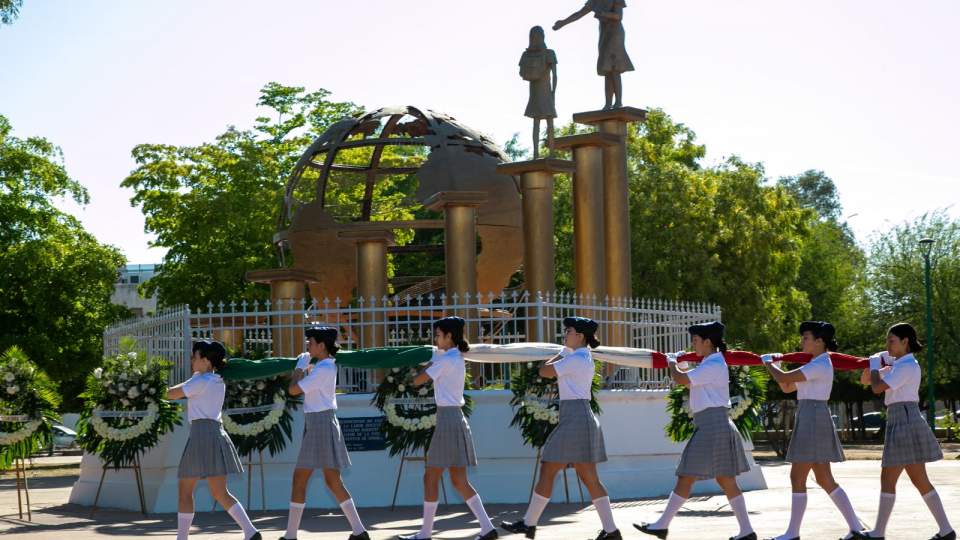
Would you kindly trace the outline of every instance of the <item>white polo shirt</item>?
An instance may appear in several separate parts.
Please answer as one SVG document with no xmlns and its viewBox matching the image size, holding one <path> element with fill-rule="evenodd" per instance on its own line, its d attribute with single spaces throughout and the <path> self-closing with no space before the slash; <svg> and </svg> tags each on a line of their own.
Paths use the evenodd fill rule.
<svg viewBox="0 0 960 540">
<path fill-rule="evenodd" d="M 225 384 L 221 376 L 213 372 L 201 373 L 197 372 L 189 379 L 183 383 L 182 389 L 188 399 L 187 404 L 188 418 L 190 422 L 200 419 L 208 419 L 220 422 L 222 409 L 225 396 Z"/>
<path fill-rule="evenodd" d="M 465 402 L 463 396 L 465 377 L 465 362 L 460 350 L 454 347 L 444 352 L 435 351 L 431 366 L 425 371 L 433 382 L 435 398 L 437 406 L 463 406 Z"/>
<path fill-rule="evenodd" d="M 895 360 L 892 367 L 885 367 L 880 370 L 881 378 L 890 388 L 885 391 L 885 405 L 903 402 L 919 402 L 919 388 L 921 381 L 921 369 L 913 354 L 909 353 Z"/>
<path fill-rule="evenodd" d="M 300 367 L 302 355 L 298 360 L 297 368 L 304 369 L 307 373 L 297 384 L 304 393 L 304 413 L 313 413 L 337 409 L 336 394 L 337 368 L 334 357 L 329 357 L 319 361 L 310 368 L 310 357 L 307 353 L 306 367 Z"/>
<path fill-rule="evenodd" d="M 698 367 L 686 372 L 690 380 L 690 407 L 693 413 L 709 408 L 718 407 L 731 407 L 729 392 L 729 370 L 722 353 L 716 352 L 704 358 Z"/>
<path fill-rule="evenodd" d="M 832 388 L 834 377 L 834 371 L 828 352 L 818 356 L 799 369 L 804 375 L 806 380 L 795 383 L 797 388 L 797 400 L 804 400 L 802 399 L 825 401 L 829 400 Z"/>
<path fill-rule="evenodd" d="M 562 358 L 552 365 L 557 373 L 557 381 L 560 400 L 590 400 L 592 383 L 595 371 L 595 366 L 591 352 L 586 346 L 575 350 L 566 349 L 561 353 Z"/>
</svg>

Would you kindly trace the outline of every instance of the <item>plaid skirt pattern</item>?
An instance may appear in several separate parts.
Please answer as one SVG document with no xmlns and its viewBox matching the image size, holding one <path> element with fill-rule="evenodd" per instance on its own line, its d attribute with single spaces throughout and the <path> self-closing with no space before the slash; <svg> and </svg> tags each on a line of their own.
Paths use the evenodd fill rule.
<svg viewBox="0 0 960 540">
<path fill-rule="evenodd" d="M 887 406 L 887 419 L 881 465 L 885 467 L 934 462 L 942 459 L 943 455 L 937 439 L 920 411 L 918 403 L 914 402 L 898 402 Z"/>
<path fill-rule="evenodd" d="M 349 456 L 336 415 L 336 410 L 330 410 L 304 414 L 304 433 L 297 461 L 296 468 L 319 469 L 344 469 L 352 465 Z"/>
<path fill-rule="evenodd" d="M 190 422 L 190 433 L 178 467 L 178 478 L 201 478 L 221 476 L 243 472 L 243 468 L 235 447 L 219 421 L 207 419 L 198 419 Z"/>
<path fill-rule="evenodd" d="M 607 461 L 604 439 L 599 420 L 590 407 L 590 400 L 560 400 L 559 421 L 556 427 L 549 435 L 541 451 L 541 461 L 567 464 L 572 463 L 597 463 Z"/>
<path fill-rule="evenodd" d="M 425 463 L 427 467 L 437 467 L 442 468 L 476 466 L 477 462 L 471 429 L 459 406 L 437 406 L 437 422 L 427 450 Z"/>
<path fill-rule="evenodd" d="M 750 470 L 741 437 L 728 415 L 728 409 L 724 407 L 712 407 L 694 413 L 693 420 L 695 431 L 684 449 L 676 472 L 676 476 L 689 476 L 699 479 L 706 479 L 727 476 L 733 477 Z"/>
<path fill-rule="evenodd" d="M 795 418 L 794 427 L 786 456 L 786 461 L 792 463 L 819 463 L 842 462 L 845 458 L 827 402 L 822 400 L 805 400 L 799 400 Z"/>
</svg>

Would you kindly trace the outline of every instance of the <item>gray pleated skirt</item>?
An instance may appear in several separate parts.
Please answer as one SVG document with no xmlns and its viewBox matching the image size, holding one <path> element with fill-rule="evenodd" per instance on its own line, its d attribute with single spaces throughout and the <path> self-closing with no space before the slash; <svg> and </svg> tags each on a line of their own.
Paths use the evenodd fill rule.
<svg viewBox="0 0 960 540">
<path fill-rule="evenodd" d="M 296 468 L 320 469 L 344 469 L 352 465 L 349 456 L 342 434 L 335 410 L 324 411 L 304 414 L 304 433 L 297 461 Z"/>
<path fill-rule="evenodd" d="M 221 476 L 243 472 L 243 467 L 234 445 L 223 428 L 220 422 L 208 419 L 198 419 L 190 422 L 190 434 L 178 467 L 178 478 L 201 478 Z"/>
<path fill-rule="evenodd" d="M 459 406 L 437 406 L 437 422 L 426 453 L 426 466 L 442 468 L 476 466 L 477 462 L 471 429 Z"/>
<path fill-rule="evenodd" d="M 791 463 L 820 463 L 841 462 L 846 459 L 828 406 L 826 401 L 805 399 L 798 401 L 798 408 L 795 415 L 794 427 L 785 459 Z"/>
<path fill-rule="evenodd" d="M 733 477 L 750 470 L 740 434 L 730 419 L 727 407 L 712 407 L 694 413 L 693 420 L 695 431 L 684 449 L 676 472 L 676 476 L 688 476 L 700 479 L 708 479 L 723 476 Z"/>
<path fill-rule="evenodd" d="M 900 466 L 938 461 L 942 459 L 943 455 L 937 439 L 927 423 L 916 402 L 901 402 L 892 404 L 887 407 L 887 421 L 885 429 L 885 440 L 881 463 L 883 467 Z"/>
<path fill-rule="evenodd" d="M 541 461 L 567 464 L 572 463 L 598 463 L 607 461 L 604 439 L 599 420 L 591 409 L 589 400 L 560 400 L 559 421 L 556 427 L 549 435 L 541 451 Z"/>
</svg>

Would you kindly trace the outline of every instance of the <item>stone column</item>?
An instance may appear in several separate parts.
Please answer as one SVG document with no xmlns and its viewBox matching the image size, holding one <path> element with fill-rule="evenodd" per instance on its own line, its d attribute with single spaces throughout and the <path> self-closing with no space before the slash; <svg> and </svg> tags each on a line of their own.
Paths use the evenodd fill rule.
<svg viewBox="0 0 960 540">
<path fill-rule="evenodd" d="M 304 338 L 305 325 L 304 302 L 306 296 L 306 282 L 317 280 L 315 276 L 308 272 L 291 269 L 250 271 L 246 275 L 246 279 L 253 282 L 269 284 L 271 291 L 271 309 L 270 322 L 272 338 L 272 355 L 278 357 L 294 357 L 305 351 Z"/>
<path fill-rule="evenodd" d="M 631 122 L 643 122 L 647 111 L 631 107 L 624 107 L 619 109 L 593 111 L 574 114 L 573 118 L 576 123 L 594 126 L 602 133 L 618 137 L 618 143 L 603 148 L 604 187 L 603 204 L 604 228 L 604 263 L 606 294 L 614 305 L 622 305 L 625 300 L 633 296 L 631 281 L 631 249 L 628 182 L 626 146 L 627 124 Z M 628 328 L 623 324 L 611 324 L 606 335 L 608 344 L 625 346 L 630 344 Z"/>
<path fill-rule="evenodd" d="M 501 164 L 497 168 L 497 172 L 503 174 L 520 175 L 521 179 L 524 243 L 524 256 L 523 269 L 526 289 L 530 295 L 530 300 L 536 300 L 539 293 L 550 294 L 555 293 L 555 259 L 553 208 L 554 174 L 572 174 L 575 164 L 571 161 L 550 158 L 527 161 Z M 545 321 L 545 314 L 535 309 L 529 314 L 534 324 L 528 324 L 527 335 L 529 340 L 538 342 L 551 341 Z"/>
<path fill-rule="evenodd" d="M 457 295 L 457 303 L 464 303 L 464 296 L 469 295 L 470 303 L 476 302 L 477 292 L 477 207 L 488 199 L 486 192 L 472 191 L 450 191 L 435 193 L 423 203 L 427 209 L 444 212 L 444 239 L 447 304 L 451 305 L 454 301 L 452 296 Z M 479 335 L 476 311 L 459 309 L 451 307 L 467 320 L 465 332 L 469 340 L 476 341 Z"/>
<path fill-rule="evenodd" d="M 387 293 L 387 247 L 394 244 L 394 236 L 392 231 L 383 229 L 363 229 L 355 230 L 347 229 L 339 232 L 338 238 L 351 241 L 356 245 L 357 259 L 357 291 L 359 296 L 365 299 L 365 306 L 380 308 L 384 307 L 382 300 Z M 361 317 L 360 345 L 364 348 L 381 347 L 386 345 L 385 311 L 373 311 Z M 376 300 L 371 303 L 371 298 Z"/>
</svg>

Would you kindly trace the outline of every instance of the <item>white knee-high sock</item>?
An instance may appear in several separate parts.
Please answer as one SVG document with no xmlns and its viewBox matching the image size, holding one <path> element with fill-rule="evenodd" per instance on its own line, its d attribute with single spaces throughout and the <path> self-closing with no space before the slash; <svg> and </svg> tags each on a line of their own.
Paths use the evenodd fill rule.
<svg viewBox="0 0 960 540">
<path fill-rule="evenodd" d="M 728 499 L 730 506 L 734 513 L 739 525 L 740 529 L 739 533 L 736 535 L 738 538 L 749 534 L 753 532 L 743 495 L 742 494 Z"/>
<path fill-rule="evenodd" d="M 668 529 L 670 523 L 686 500 L 686 498 L 680 496 L 673 492 L 671 493 L 666 507 L 658 520 L 650 525 L 651 528 L 656 529 Z"/>
<path fill-rule="evenodd" d="M 600 497 L 592 501 L 601 520 L 602 526 L 605 532 L 610 533 L 614 532 L 618 529 L 614 521 L 610 500 L 608 496 Z"/>
<path fill-rule="evenodd" d="M 523 521 L 526 526 L 536 526 L 540 518 L 550 499 L 542 496 L 535 492 L 534 492 L 530 501 Z"/>
<path fill-rule="evenodd" d="M 430 501 L 424 501 L 423 506 L 423 520 L 420 532 L 418 534 L 418 538 L 428 538 L 432 537 L 433 524 L 438 505 L 438 501 L 428 502 Z"/>
<path fill-rule="evenodd" d="M 834 491 L 828 494 L 840 511 L 848 525 L 849 531 L 860 531 L 860 523 L 855 511 L 853 508 L 848 496 L 842 488 L 838 486 Z"/>
<path fill-rule="evenodd" d="M 923 496 L 924 501 L 933 515 L 940 529 L 939 535 L 944 536 L 951 532 L 953 529 L 949 522 L 941 500 L 935 488 Z"/>
<path fill-rule="evenodd" d="M 178 527 L 176 540 L 187 540 L 189 536 L 189 531 L 194 517 L 194 513 L 178 513 L 177 515 Z"/>
<path fill-rule="evenodd" d="M 879 502 L 878 511 L 874 528 L 869 533 L 870 536 L 877 537 L 881 537 L 885 536 L 885 530 L 892 512 L 896 497 L 895 493 L 887 493 L 881 492 Z"/>
<path fill-rule="evenodd" d="M 258 532 L 258 531 L 247 515 L 241 503 L 237 502 L 228 511 L 228 513 L 243 530 L 244 536 L 247 540 Z"/>
<path fill-rule="evenodd" d="M 289 508 L 287 528 L 285 533 L 284 538 L 288 540 L 293 540 L 297 538 L 299 528 L 303 513 L 304 513 L 305 503 L 298 503 L 290 501 Z"/>
<path fill-rule="evenodd" d="M 481 529 L 481 535 L 488 533 L 495 528 L 486 511 L 478 494 L 476 494 L 465 502 L 477 519 Z"/>
<path fill-rule="evenodd" d="M 350 524 L 354 535 L 358 535 L 362 533 L 366 530 L 360 518 L 352 498 L 346 500 L 339 505 L 344 514 L 344 515 Z"/>
<path fill-rule="evenodd" d="M 793 493 L 791 504 L 791 515 L 787 530 L 784 534 L 775 538 L 775 540 L 790 540 L 799 536 L 801 523 L 807 506 L 807 494 L 805 493 Z"/>
</svg>

